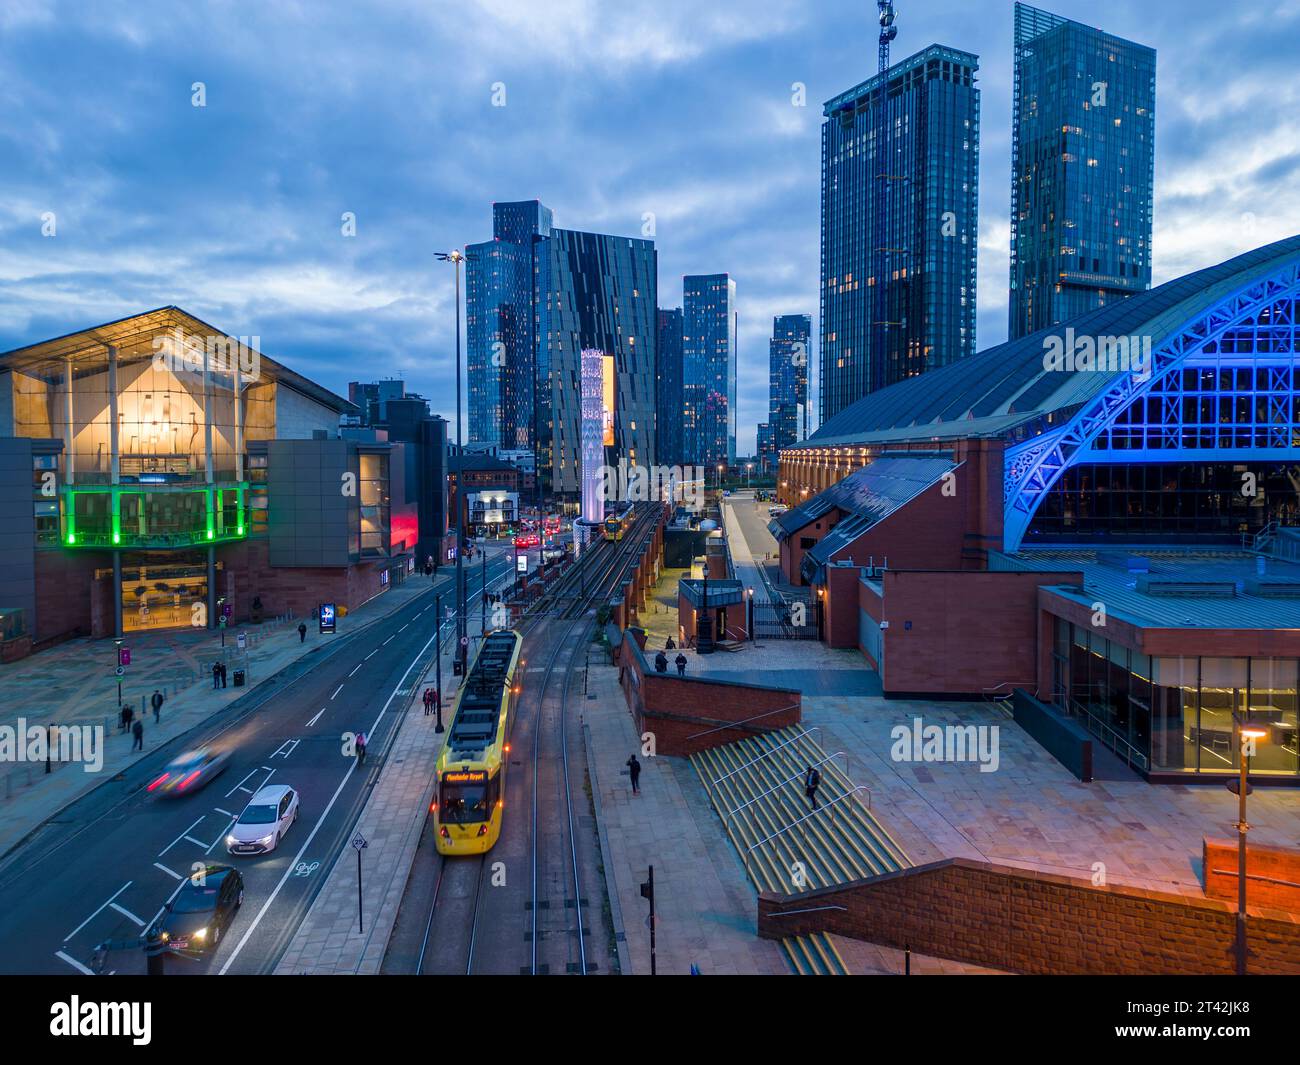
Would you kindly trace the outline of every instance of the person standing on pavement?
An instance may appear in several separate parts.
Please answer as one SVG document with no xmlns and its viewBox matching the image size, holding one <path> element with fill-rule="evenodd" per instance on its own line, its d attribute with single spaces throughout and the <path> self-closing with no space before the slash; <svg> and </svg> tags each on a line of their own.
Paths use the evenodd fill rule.
<svg viewBox="0 0 1300 1065">
<path fill-rule="evenodd" d="M 124 704 L 122 710 L 123 731 L 130 731 L 134 714 L 133 707 L 129 704 Z"/>
<path fill-rule="evenodd" d="M 119 711 L 119 732 L 126 732 L 128 724 L 127 713 L 128 708 L 127 704 L 122 704 Z"/>
<path fill-rule="evenodd" d="M 219 664 L 220 688 L 225 689 L 227 685 L 227 668 L 225 663 L 221 662 Z"/>
<path fill-rule="evenodd" d="M 142 720 L 136 720 L 132 727 L 132 734 L 134 738 L 134 742 L 132 750 L 143 750 L 143 736 L 144 730 Z"/>
<path fill-rule="evenodd" d="M 679 678 L 685 676 L 687 660 L 683 653 L 679 653 L 674 660 L 676 665 Z"/>
<path fill-rule="evenodd" d="M 221 666 L 219 662 L 214 662 L 212 667 L 213 689 L 216 689 L 220 687 Z"/>
<path fill-rule="evenodd" d="M 305 638 L 307 631 L 307 627 L 305 622 L 301 622 L 297 628 L 298 633 L 300 637 L 300 644 L 305 642 Z"/>
<path fill-rule="evenodd" d="M 667 656 L 664 650 L 660 650 L 657 654 L 655 660 L 655 671 L 662 674 L 667 672 L 668 666 L 668 661 Z"/>
<path fill-rule="evenodd" d="M 626 763 L 629 770 L 633 795 L 639 794 L 639 780 L 641 772 L 641 766 L 635 754 L 632 754 Z"/>
<path fill-rule="evenodd" d="M 165 698 L 159 689 L 155 689 L 155 691 L 151 697 L 151 704 L 156 725 L 160 722 L 160 714 Z"/>
<path fill-rule="evenodd" d="M 820 785 L 821 780 L 819 771 L 810 764 L 807 768 L 805 778 L 805 793 L 814 812 L 818 809 L 816 793 Z"/>
</svg>

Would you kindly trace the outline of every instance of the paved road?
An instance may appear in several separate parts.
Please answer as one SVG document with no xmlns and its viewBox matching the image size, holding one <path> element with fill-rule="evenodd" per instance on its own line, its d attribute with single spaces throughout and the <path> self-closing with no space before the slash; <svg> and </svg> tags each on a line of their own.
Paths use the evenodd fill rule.
<svg viewBox="0 0 1300 1065">
<path fill-rule="evenodd" d="M 37 832 L 0 867 L 0 973 L 67 973 L 89 969 L 97 943 L 139 936 L 197 864 L 214 860 L 238 865 L 245 878 L 245 904 L 217 948 L 204 961 L 168 958 L 169 973 L 269 973 L 301 920 L 332 862 L 345 850 L 395 720 L 433 652 L 434 592 L 451 593 L 450 575 L 399 610 L 345 640 L 308 655 L 188 737 L 165 746 L 77 802 Z M 230 858 L 223 844 L 228 828 L 256 789 L 269 782 L 290 784 L 301 793 L 301 815 L 276 851 L 264 856 Z M 162 799 L 144 791 L 173 756 L 202 739 L 229 745 L 233 752 L 227 771 L 202 790 L 181 799 Z M 361 771 L 343 751 L 343 732 L 366 730 L 372 754 Z M 109 954 L 105 972 L 144 972 L 142 951 L 122 949 Z M 480 568 L 471 567 L 469 630 L 476 633 Z M 489 583 L 511 571 L 509 554 L 489 560 Z M 454 624 L 446 623 L 443 641 L 454 638 Z"/>
</svg>

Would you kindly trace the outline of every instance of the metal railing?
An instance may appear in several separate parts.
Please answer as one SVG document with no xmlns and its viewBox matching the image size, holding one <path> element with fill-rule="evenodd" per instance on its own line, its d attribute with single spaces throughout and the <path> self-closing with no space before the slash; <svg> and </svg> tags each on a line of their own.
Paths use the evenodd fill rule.
<svg viewBox="0 0 1300 1065">
<path fill-rule="evenodd" d="M 790 824 L 760 840 L 747 849 L 744 856 L 744 866 L 747 876 L 753 881 L 753 875 L 750 869 L 750 856 L 754 850 L 781 836 L 819 814 L 833 810 L 836 805 L 856 795 L 858 791 L 869 790 L 863 785 L 857 785 L 837 797 L 829 803 L 812 811 Z"/>
<path fill-rule="evenodd" d="M 780 713 L 799 708 L 799 704 L 792 704 L 733 722 L 724 723 L 708 730 L 686 737 L 687 741 L 743 726 L 761 719 Z"/>
<path fill-rule="evenodd" d="M 1098 737 L 1109 750 L 1123 758 L 1130 769 L 1135 768 L 1145 772 L 1149 765 L 1147 756 L 1114 729 L 1097 718 L 1086 706 L 1075 699 L 1069 698 L 1068 703 L 1072 715 L 1083 719 L 1086 730 Z"/>
<path fill-rule="evenodd" d="M 736 775 L 779 750 L 798 742 L 802 738 L 815 732 L 821 734 L 821 726 L 815 726 L 810 729 L 802 729 L 795 735 L 768 749 L 756 757 L 749 760 L 733 771 L 715 779 L 710 782 L 710 788 Z"/>
<path fill-rule="evenodd" d="M 723 816 L 724 827 L 728 827 L 731 817 L 771 794 L 779 790 L 802 775 L 806 775 L 806 770 L 798 770 L 772 787 L 747 802 L 740 805 Z M 816 768 L 838 757 L 843 756 L 845 760 L 844 776 L 848 780 L 847 773 L 848 758 L 846 752 L 838 751 L 810 764 L 809 768 Z M 870 808 L 870 794 L 868 800 L 868 808 Z"/>
</svg>

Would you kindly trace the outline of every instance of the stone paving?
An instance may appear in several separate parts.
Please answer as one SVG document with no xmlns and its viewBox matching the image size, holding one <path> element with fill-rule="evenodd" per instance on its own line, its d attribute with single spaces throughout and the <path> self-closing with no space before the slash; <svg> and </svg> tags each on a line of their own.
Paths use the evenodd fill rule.
<svg viewBox="0 0 1300 1065">
<path fill-rule="evenodd" d="M 591 779 L 622 972 L 647 975 L 650 970 L 648 907 L 639 890 L 651 864 L 655 865 L 657 971 L 661 974 L 686 974 L 695 963 L 703 974 L 787 974 L 791 971 L 778 944 L 756 938 L 757 897 L 691 765 L 683 759 L 641 757 L 640 794 L 633 797 L 625 762 L 640 746 L 617 679 L 617 670 L 606 663 L 603 650 L 592 649 L 589 667 L 588 696 L 582 712 Z"/>
<path fill-rule="evenodd" d="M 129 675 L 132 694 L 163 688 L 168 695 L 158 725 L 150 712 L 144 717 L 144 753 L 134 753 L 132 736 L 119 732 L 111 709 L 116 701 L 116 679 L 112 674 L 113 640 L 75 640 L 0 668 L 0 691 L 4 691 L 0 725 L 14 725 L 18 717 L 28 717 L 28 724 L 105 725 L 104 764 L 100 772 L 84 772 L 79 765 L 53 763 L 53 773 L 44 774 L 44 763 L 10 762 L 0 764 L 0 857 L 56 812 L 158 746 L 202 724 L 292 662 L 386 616 L 429 588 L 428 580 L 413 578 L 373 599 L 339 621 L 338 633 L 322 635 L 310 627 L 305 643 L 300 642 L 295 620 L 257 633 L 261 637 L 248 648 L 246 660 L 232 658 L 230 669 L 248 668 L 250 687 L 212 689 L 210 675 L 195 681 L 185 662 L 210 659 L 220 651 L 220 636 L 205 631 L 144 633 L 127 641 L 134 653 Z M 239 629 L 227 635 L 228 648 L 237 655 L 235 635 Z M 79 690 L 95 692 L 94 699 L 67 694 Z"/>
</svg>

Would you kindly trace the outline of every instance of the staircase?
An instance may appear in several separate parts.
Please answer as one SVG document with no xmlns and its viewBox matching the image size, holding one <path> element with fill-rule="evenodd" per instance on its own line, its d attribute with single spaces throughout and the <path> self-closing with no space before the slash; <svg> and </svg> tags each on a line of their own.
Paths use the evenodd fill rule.
<svg viewBox="0 0 1300 1065">
<path fill-rule="evenodd" d="M 691 755 L 691 761 L 744 864 L 750 880 L 758 890 L 792 894 L 899 870 L 912 865 L 907 856 L 871 812 L 863 794 L 801 725 L 745 739 Z M 848 972 L 828 938 L 819 935 L 786 939 L 781 943 L 796 973 L 841 974 Z M 821 775 L 818 812 L 812 814 L 802 790 L 807 766 L 816 765 Z"/>
</svg>

